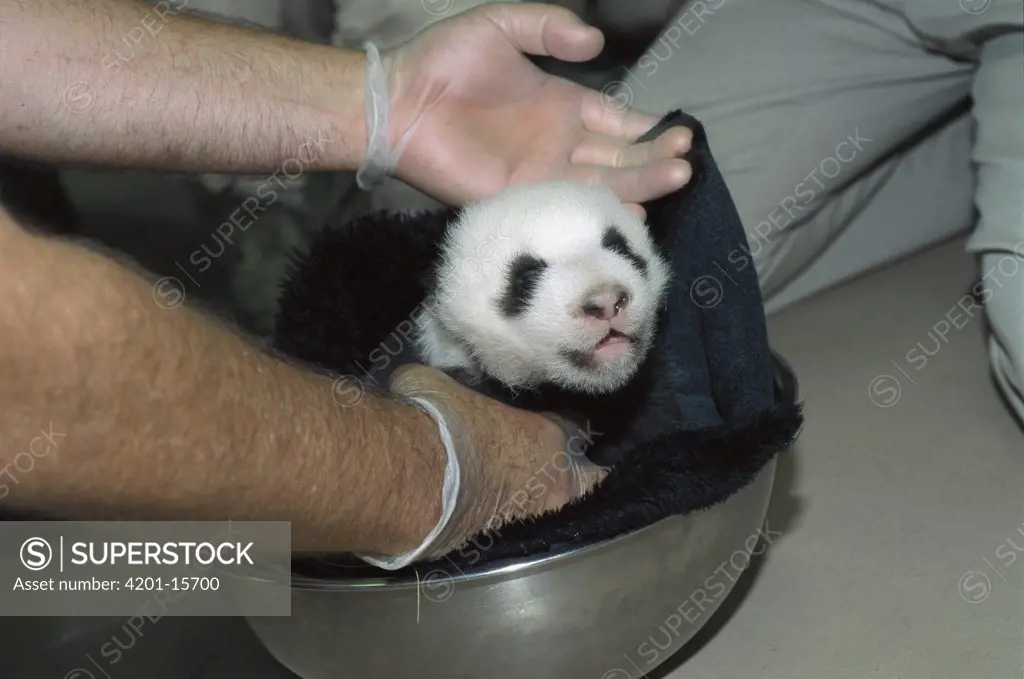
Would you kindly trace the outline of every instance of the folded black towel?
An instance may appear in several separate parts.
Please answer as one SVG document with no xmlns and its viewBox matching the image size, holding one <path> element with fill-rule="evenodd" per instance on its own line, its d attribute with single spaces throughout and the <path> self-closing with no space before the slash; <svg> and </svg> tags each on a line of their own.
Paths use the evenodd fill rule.
<svg viewBox="0 0 1024 679">
<path fill-rule="evenodd" d="M 524 407 L 569 411 L 592 433 L 586 454 L 615 468 L 592 494 L 552 515 L 508 525 L 437 562 L 448 567 L 465 568 L 499 560 L 530 556 L 606 539 L 648 525 L 671 514 L 686 513 L 720 503 L 750 482 L 770 459 L 794 440 L 802 421 L 800 409 L 777 385 L 774 360 L 768 343 L 759 285 L 738 213 L 711 154 L 703 127 L 694 118 L 675 110 L 637 143 L 653 138 L 669 127 L 683 124 L 693 130 L 692 179 L 684 189 L 645 205 L 653 237 L 671 265 L 673 276 L 655 345 L 636 378 L 619 393 L 597 398 L 550 392 L 495 395 Z M 409 361 L 410 316 L 422 304 L 442 233 L 456 212 L 451 209 L 417 215 L 374 215 L 323 232 L 307 256 L 297 258 L 283 293 L 273 344 L 279 351 L 338 374 L 352 375 L 368 385 L 386 387 L 386 375 L 398 364 Z M 324 576 L 334 566 L 354 565 L 350 560 L 296 559 L 295 574 Z"/>
</svg>

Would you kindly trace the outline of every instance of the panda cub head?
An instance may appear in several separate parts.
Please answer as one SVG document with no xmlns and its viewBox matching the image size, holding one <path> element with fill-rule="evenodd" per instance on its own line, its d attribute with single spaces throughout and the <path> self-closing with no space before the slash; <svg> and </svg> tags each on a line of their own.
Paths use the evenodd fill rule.
<svg viewBox="0 0 1024 679">
<path fill-rule="evenodd" d="M 423 361 L 439 369 L 462 369 L 488 375 L 515 389 L 551 384 L 567 390 L 597 394 L 622 388 L 636 373 L 653 343 L 658 313 L 669 278 L 669 267 L 656 250 L 645 225 L 607 186 L 571 181 L 550 181 L 516 186 L 465 207 L 446 233 L 431 297 L 418 321 L 417 348 Z"/>
</svg>

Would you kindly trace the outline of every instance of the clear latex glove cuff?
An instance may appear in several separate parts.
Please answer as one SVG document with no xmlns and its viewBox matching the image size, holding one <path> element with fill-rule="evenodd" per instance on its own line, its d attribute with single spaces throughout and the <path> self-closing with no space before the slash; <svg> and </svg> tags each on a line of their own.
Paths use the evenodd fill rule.
<svg viewBox="0 0 1024 679">
<path fill-rule="evenodd" d="M 394 148 L 390 147 L 389 132 L 392 114 L 390 96 L 388 89 L 388 74 L 379 50 L 375 44 L 368 41 L 363 45 L 366 53 L 365 106 L 368 145 L 365 158 L 356 175 L 357 184 L 363 191 L 368 191 L 380 185 L 386 177 L 393 175 L 403 152 L 417 126 L 419 119 L 407 130 Z"/>
<path fill-rule="evenodd" d="M 451 520 L 456 508 L 460 485 L 460 469 L 453 438 L 448 424 L 441 412 L 431 402 L 419 397 L 410 397 L 410 400 L 427 413 L 438 425 L 447 457 L 442 490 L 442 510 L 440 520 L 430 532 L 419 546 L 403 554 L 390 557 L 375 557 L 356 555 L 362 560 L 370 564 L 386 570 L 398 570 L 414 562 L 431 549 Z"/>
</svg>

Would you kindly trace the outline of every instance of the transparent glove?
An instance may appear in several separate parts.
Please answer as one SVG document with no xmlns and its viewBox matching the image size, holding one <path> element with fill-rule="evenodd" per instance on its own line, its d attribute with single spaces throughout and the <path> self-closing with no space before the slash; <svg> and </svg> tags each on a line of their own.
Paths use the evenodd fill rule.
<svg viewBox="0 0 1024 679">
<path fill-rule="evenodd" d="M 425 366 L 403 366 L 394 373 L 389 384 L 390 390 L 415 402 L 438 424 L 448 457 L 442 494 L 443 502 L 442 516 L 433 530 L 417 548 L 398 556 L 359 555 L 363 560 L 382 568 L 394 570 L 414 562 L 439 558 L 459 548 L 484 531 L 493 530 L 510 521 L 539 515 L 558 508 L 590 492 L 607 474 L 607 470 L 592 463 L 585 456 L 586 444 L 569 444 L 570 439 L 581 436 L 581 429 L 555 415 L 547 416 L 510 407 L 464 387 L 443 373 Z"/>
<path fill-rule="evenodd" d="M 690 147 L 691 131 L 681 128 L 670 129 L 651 143 L 631 144 L 657 122 L 657 117 L 623 109 L 620 100 L 546 73 L 534 65 L 523 53 L 549 56 L 568 61 L 585 61 L 601 53 L 603 36 L 568 10 L 554 5 L 497 3 L 477 7 L 434 24 L 403 44 L 382 52 L 367 44 L 366 106 L 369 139 L 367 156 L 357 178 L 364 189 L 373 188 L 389 174 L 448 204 L 461 204 L 518 183 L 559 178 L 599 181 L 612 187 L 625 202 L 639 211 L 639 204 L 673 192 L 688 182 L 692 170 L 681 157 Z"/>
</svg>

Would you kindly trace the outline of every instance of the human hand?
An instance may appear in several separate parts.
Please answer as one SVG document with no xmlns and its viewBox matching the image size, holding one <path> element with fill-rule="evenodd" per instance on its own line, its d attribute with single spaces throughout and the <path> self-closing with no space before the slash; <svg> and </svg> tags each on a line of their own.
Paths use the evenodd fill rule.
<svg viewBox="0 0 1024 679">
<path fill-rule="evenodd" d="M 389 144 L 393 150 L 409 130 L 413 130 L 395 168 L 395 176 L 443 202 L 456 205 L 488 195 L 514 184 L 559 178 L 606 182 L 622 199 L 641 215 L 640 204 L 680 189 L 690 178 L 692 168 L 680 157 L 689 149 L 693 133 L 684 128 L 669 129 L 656 140 L 642 144 L 632 143 L 657 123 L 658 117 L 613 108 L 601 93 L 545 73 L 526 58 L 523 53 L 549 56 L 568 61 L 586 61 L 600 54 L 604 37 L 567 9 L 553 5 L 497 3 L 478 7 L 433 25 L 408 42 L 382 55 L 390 95 Z"/>
<path fill-rule="evenodd" d="M 460 547 L 485 530 L 493 530 L 510 521 L 539 515 L 557 509 L 589 492 L 606 476 L 608 470 L 591 463 L 582 454 L 569 454 L 567 442 L 579 430 L 566 421 L 509 406 L 464 387 L 443 373 L 427 366 L 413 365 L 396 369 L 388 385 L 392 392 L 408 398 L 423 398 L 439 409 L 451 432 L 460 469 L 460 487 L 455 511 L 449 523 L 421 558 L 438 558 Z"/>
</svg>

